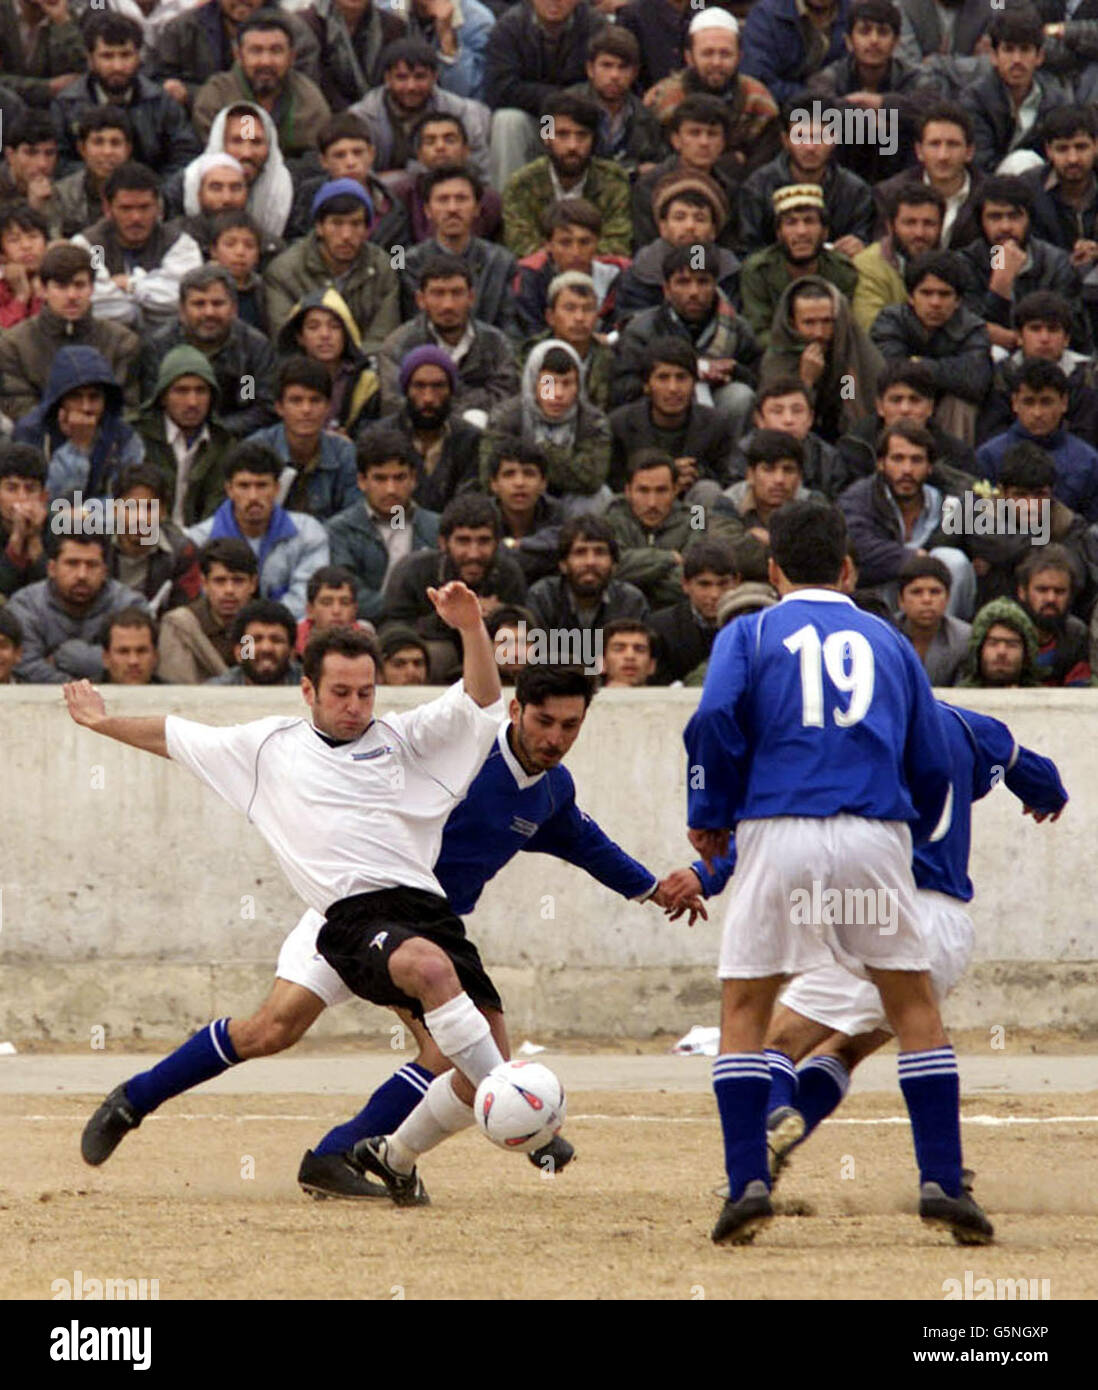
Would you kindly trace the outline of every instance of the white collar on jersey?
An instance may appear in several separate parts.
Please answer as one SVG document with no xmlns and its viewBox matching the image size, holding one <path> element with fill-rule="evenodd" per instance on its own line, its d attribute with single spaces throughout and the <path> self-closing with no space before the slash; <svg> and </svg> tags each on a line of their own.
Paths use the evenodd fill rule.
<svg viewBox="0 0 1098 1390">
<path fill-rule="evenodd" d="M 813 602 L 841 602 L 851 606 L 855 606 L 850 596 L 835 590 L 810 588 L 805 588 L 792 591 L 782 596 L 779 602 L 802 600 Z"/>
<path fill-rule="evenodd" d="M 506 764 L 520 790 L 526 790 L 534 785 L 546 775 L 544 771 L 533 774 L 527 774 L 511 750 L 507 736 L 507 732 L 511 725 L 509 718 L 502 723 L 497 737 L 497 741 Z"/>
</svg>

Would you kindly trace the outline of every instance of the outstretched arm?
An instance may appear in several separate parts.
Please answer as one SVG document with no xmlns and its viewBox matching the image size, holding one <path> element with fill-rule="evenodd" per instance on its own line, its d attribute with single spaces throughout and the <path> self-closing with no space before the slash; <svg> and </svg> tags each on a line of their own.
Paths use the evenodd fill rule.
<svg viewBox="0 0 1098 1390">
<path fill-rule="evenodd" d="M 76 723 L 125 744 L 168 758 L 165 734 L 165 716 L 137 717 L 108 717 L 103 698 L 88 679 L 64 684 L 63 692 L 71 717 Z"/>
<path fill-rule="evenodd" d="M 463 678 L 465 691 L 476 704 L 483 708 L 493 705 L 502 697 L 499 669 L 483 619 L 477 595 L 460 581 L 452 581 L 439 589 L 428 588 L 427 595 L 441 618 L 461 634 L 463 650 Z"/>
</svg>

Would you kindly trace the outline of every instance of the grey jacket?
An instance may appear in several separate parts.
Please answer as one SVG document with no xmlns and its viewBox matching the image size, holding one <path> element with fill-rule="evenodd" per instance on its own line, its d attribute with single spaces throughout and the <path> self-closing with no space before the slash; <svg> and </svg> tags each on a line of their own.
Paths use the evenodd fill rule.
<svg viewBox="0 0 1098 1390">
<path fill-rule="evenodd" d="M 355 575 L 359 617 L 371 620 L 378 619 L 383 607 L 383 588 L 388 568 L 389 556 L 378 525 L 361 498 L 326 522 L 332 564 L 346 567 Z M 439 518 L 436 513 L 410 504 L 404 523 L 411 525 L 412 553 L 425 549 L 436 550 Z"/>
<path fill-rule="evenodd" d="M 520 390 L 520 379 L 513 348 L 501 330 L 473 318 L 475 337 L 468 351 L 457 364 L 458 389 L 453 398 L 453 411 L 457 416 L 474 407 L 489 412 L 500 403 L 518 397 Z M 386 413 L 400 409 L 405 402 L 399 384 L 400 366 L 404 356 L 414 348 L 435 342 L 423 312 L 388 335 L 382 344 L 379 361 L 382 397 L 381 408 Z"/>
<path fill-rule="evenodd" d="M 922 662 L 931 685 L 937 687 L 947 687 L 955 685 L 968 655 L 971 625 L 946 614 Z M 906 617 L 901 614 L 896 621 L 900 631 L 909 636 Z"/>
<path fill-rule="evenodd" d="M 22 658 L 14 673 L 27 682 L 57 684 L 76 679 L 100 680 L 103 674 L 102 649 L 99 638 L 107 617 L 125 608 L 135 607 L 147 612 L 147 604 L 143 595 L 113 579 L 108 579 L 90 607 L 80 616 L 71 616 L 62 605 L 52 580 L 45 579 L 19 589 L 8 602 L 8 610 L 18 619 L 23 631 Z"/>
<path fill-rule="evenodd" d="M 423 109 L 457 116 L 461 119 L 469 138 L 470 151 L 469 164 L 482 180 L 487 181 L 489 174 L 489 147 L 491 112 L 483 102 L 455 95 L 436 86 Z M 349 108 L 350 113 L 360 118 L 370 129 L 376 151 L 374 166 L 379 173 L 392 169 L 391 156 L 394 141 L 390 116 L 385 102 L 386 88 L 380 84 Z"/>
</svg>

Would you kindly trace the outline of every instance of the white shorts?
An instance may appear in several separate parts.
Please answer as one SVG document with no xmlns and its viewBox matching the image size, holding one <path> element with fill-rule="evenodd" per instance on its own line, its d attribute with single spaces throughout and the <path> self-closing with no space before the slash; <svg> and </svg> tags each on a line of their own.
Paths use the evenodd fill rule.
<svg viewBox="0 0 1098 1390">
<path fill-rule="evenodd" d="M 866 964 L 884 969 L 922 971 L 930 968 L 911 871 L 911 834 L 906 824 L 844 815 L 829 818 L 781 817 L 741 822 L 736 830 L 737 865 L 723 932 L 718 974 L 721 979 L 798 975 L 836 961 L 864 980 Z"/>
<path fill-rule="evenodd" d="M 306 988 L 321 999 L 329 1007 L 333 1007 L 354 997 L 340 977 L 317 951 L 317 936 L 324 924 L 326 918 L 316 910 L 308 909 L 284 941 L 280 950 L 276 970 L 277 977 Z"/>
<path fill-rule="evenodd" d="M 893 1032 L 886 1020 L 880 996 L 874 985 L 853 975 L 838 964 L 834 963 L 810 971 L 794 980 L 782 993 L 778 1003 L 835 1031 L 854 1036 L 879 1029 Z M 932 988 L 939 1002 L 949 994 L 966 971 L 973 947 L 974 929 L 968 913 L 957 899 L 935 891 L 916 890 L 929 951 Z"/>
</svg>

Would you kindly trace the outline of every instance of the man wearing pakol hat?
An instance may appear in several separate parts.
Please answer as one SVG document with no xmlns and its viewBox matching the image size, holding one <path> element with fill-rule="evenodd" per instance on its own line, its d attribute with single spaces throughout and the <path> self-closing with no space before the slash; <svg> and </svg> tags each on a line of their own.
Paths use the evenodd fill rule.
<svg viewBox="0 0 1098 1390">
<path fill-rule="evenodd" d="M 362 350 L 367 354 L 378 350 L 382 340 L 400 324 L 399 283 L 385 250 L 367 240 L 373 209 L 371 199 L 358 180 L 340 179 L 323 184 L 314 197 L 311 212 L 314 227 L 307 236 L 273 259 L 264 276 L 268 297 L 268 315 L 272 333 L 277 333 L 299 301 L 310 291 L 331 285 L 338 289 L 363 335 Z"/>
<path fill-rule="evenodd" d="M 850 0 L 755 0 L 748 13 L 743 30 L 743 70 L 766 85 L 777 101 L 782 102 L 802 91 L 810 76 L 843 55 L 845 26 Z"/>
<path fill-rule="evenodd" d="M 776 237 L 774 244 L 748 258 L 741 271 L 742 310 L 764 350 L 769 344 L 771 325 L 783 292 L 791 282 L 805 275 L 816 275 L 832 284 L 848 299 L 855 292 L 859 274 L 849 258 L 825 245 L 828 234 L 826 205 L 820 187 L 815 184 L 794 184 L 777 189 L 772 196 Z"/>
<path fill-rule="evenodd" d="M 686 66 L 655 84 L 645 96 L 645 102 L 665 125 L 685 97 L 697 94 L 711 95 L 720 99 L 727 107 L 731 125 L 726 146 L 734 161 L 741 165 L 751 163 L 753 154 L 768 143 L 778 112 L 776 101 L 762 81 L 739 72 L 740 60 L 739 26 L 735 18 L 723 8 L 708 8 L 697 14 L 690 23 L 684 55 Z"/>
</svg>

